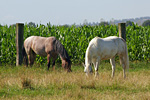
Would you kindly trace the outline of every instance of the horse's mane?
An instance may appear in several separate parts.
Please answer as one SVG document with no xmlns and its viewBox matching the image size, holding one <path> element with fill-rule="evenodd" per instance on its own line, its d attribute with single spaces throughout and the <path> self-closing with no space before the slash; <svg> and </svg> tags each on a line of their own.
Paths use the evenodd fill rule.
<svg viewBox="0 0 150 100">
<path fill-rule="evenodd" d="M 67 60 L 70 64 L 70 61 L 71 63 L 70 58 L 67 52 L 64 47 L 59 40 L 55 39 L 53 42 L 53 46 L 55 50 L 62 58 Z"/>
</svg>

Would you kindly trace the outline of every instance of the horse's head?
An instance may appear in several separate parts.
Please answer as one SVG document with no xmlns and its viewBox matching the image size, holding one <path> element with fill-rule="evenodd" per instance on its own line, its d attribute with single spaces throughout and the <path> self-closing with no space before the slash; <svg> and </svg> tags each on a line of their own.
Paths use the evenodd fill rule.
<svg viewBox="0 0 150 100">
<path fill-rule="evenodd" d="M 71 61 L 68 59 L 67 59 L 63 61 L 62 66 L 63 68 L 67 70 L 67 72 L 72 72 L 71 67 Z"/>
<path fill-rule="evenodd" d="M 86 73 L 90 72 L 91 74 L 93 72 L 92 68 L 90 64 L 88 65 L 84 65 L 86 64 L 82 63 L 84 67 L 84 72 Z"/>
</svg>

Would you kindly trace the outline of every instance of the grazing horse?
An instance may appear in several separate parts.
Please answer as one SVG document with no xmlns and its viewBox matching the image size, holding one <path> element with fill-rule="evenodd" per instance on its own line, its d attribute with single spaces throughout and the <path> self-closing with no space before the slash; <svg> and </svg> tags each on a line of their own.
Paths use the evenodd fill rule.
<svg viewBox="0 0 150 100">
<path fill-rule="evenodd" d="M 110 37 L 103 38 L 97 37 L 93 38 L 90 42 L 86 51 L 85 59 L 84 72 L 86 72 L 87 76 L 91 71 L 92 73 L 92 63 L 93 63 L 95 70 L 95 77 L 97 77 L 98 73 L 98 68 L 101 60 L 105 60 L 110 59 L 110 62 L 112 66 L 112 77 L 114 77 L 115 71 L 115 56 L 118 55 L 120 59 L 120 63 L 122 64 L 123 70 L 123 75 L 124 79 L 126 77 L 125 70 L 129 68 L 129 59 L 128 55 L 127 46 L 125 40 L 123 38 L 114 36 L 110 36 Z"/>
<path fill-rule="evenodd" d="M 62 61 L 62 67 L 68 71 L 69 73 L 71 70 L 71 61 L 69 56 L 63 45 L 62 46 L 61 42 L 54 37 L 45 37 L 35 36 L 31 36 L 27 38 L 24 42 L 24 43 L 23 47 L 22 52 L 26 66 L 28 66 L 28 62 L 29 60 L 29 65 L 33 65 L 34 61 L 36 57 L 36 53 L 37 54 L 41 56 L 46 57 L 47 55 L 47 63 L 48 69 L 49 71 L 50 63 L 50 59 L 52 56 L 53 60 L 52 66 L 54 70 L 55 68 L 55 61 L 58 55 L 59 55 Z M 28 56 L 28 61 L 27 59 Z"/>
</svg>

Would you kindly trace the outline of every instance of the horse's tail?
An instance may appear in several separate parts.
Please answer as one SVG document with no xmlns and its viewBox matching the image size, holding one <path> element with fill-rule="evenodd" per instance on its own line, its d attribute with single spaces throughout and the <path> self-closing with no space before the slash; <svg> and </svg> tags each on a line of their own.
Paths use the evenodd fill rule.
<svg viewBox="0 0 150 100">
<path fill-rule="evenodd" d="M 124 53 L 125 60 L 124 58 L 125 62 L 126 69 L 128 72 L 129 68 L 129 62 L 128 51 L 126 41 L 122 38 L 120 39 L 124 42 L 125 46 L 125 55 Z"/>
<path fill-rule="evenodd" d="M 28 66 L 28 62 L 27 55 L 23 44 L 22 49 L 22 55 L 26 66 Z"/>
</svg>

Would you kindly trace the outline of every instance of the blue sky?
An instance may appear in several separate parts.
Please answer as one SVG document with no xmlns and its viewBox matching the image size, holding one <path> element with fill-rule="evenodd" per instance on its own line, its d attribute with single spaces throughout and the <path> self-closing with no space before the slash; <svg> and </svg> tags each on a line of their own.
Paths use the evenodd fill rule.
<svg viewBox="0 0 150 100">
<path fill-rule="evenodd" d="M 37 24 L 45 24 L 49 22 L 55 25 L 70 24 L 70 25 L 75 23 L 78 24 L 82 24 L 85 19 L 89 22 L 100 22 L 101 19 L 104 19 L 105 21 L 109 21 L 113 19 L 117 19 L 134 18 L 139 17 L 150 16 L 150 8 L 149 3 L 150 5 L 150 0 L 1 0 L 0 3 L 0 24 L 5 25 L 10 25 L 16 23 L 23 23 L 34 22 Z"/>
</svg>

